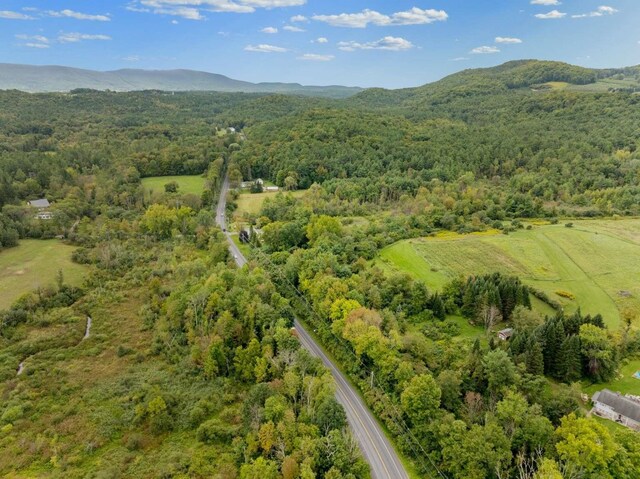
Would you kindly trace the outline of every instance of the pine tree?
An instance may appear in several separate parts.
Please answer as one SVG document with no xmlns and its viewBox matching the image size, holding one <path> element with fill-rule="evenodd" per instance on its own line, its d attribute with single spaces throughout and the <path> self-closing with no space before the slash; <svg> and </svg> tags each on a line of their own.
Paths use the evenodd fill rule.
<svg viewBox="0 0 640 479">
<path fill-rule="evenodd" d="M 561 377 L 561 370 L 559 362 L 562 344 L 565 339 L 564 329 L 561 316 L 557 316 L 549 321 L 545 326 L 543 339 L 544 345 L 543 353 L 544 357 L 544 368 L 545 374 L 549 375 L 555 378 Z"/>
<path fill-rule="evenodd" d="M 576 335 L 571 335 L 565 339 L 562 345 L 560 356 L 560 369 L 562 373 L 562 380 L 569 383 L 579 380 L 582 376 L 582 358 L 580 344 L 580 338 Z"/>
<path fill-rule="evenodd" d="M 525 364 L 528 372 L 535 375 L 542 375 L 544 372 L 544 360 L 542 347 L 538 341 L 532 340 L 530 343 L 525 355 Z"/>
</svg>

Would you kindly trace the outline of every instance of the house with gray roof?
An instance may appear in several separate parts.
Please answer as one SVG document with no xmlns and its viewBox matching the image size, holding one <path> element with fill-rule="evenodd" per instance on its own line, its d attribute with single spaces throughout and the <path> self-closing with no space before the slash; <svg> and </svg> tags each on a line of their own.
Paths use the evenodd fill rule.
<svg viewBox="0 0 640 479">
<path fill-rule="evenodd" d="M 51 205 L 49 201 L 45 198 L 41 198 L 43 199 L 38 199 L 30 201 L 26 204 L 31 207 L 36 209 L 37 211 L 35 218 L 43 220 L 48 220 L 53 218 L 53 214 L 48 210 Z"/>
<path fill-rule="evenodd" d="M 640 430 L 640 402 L 636 398 L 613 392 L 607 389 L 595 393 L 592 398 L 594 406 L 592 412 L 602 417 L 610 419 L 635 430 Z"/>
<path fill-rule="evenodd" d="M 45 209 L 50 207 L 50 202 L 45 198 L 42 199 L 38 199 L 27 202 L 29 206 L 40 209 Z"/>
</svg>

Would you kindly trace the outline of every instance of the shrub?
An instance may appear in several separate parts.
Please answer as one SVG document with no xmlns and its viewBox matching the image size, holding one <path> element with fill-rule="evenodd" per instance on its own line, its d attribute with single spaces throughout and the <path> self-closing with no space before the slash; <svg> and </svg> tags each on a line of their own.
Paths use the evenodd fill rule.
<svg viewBox="0 0 640 479">
<path fill-rule="evenodd" d="M 123 357 L 127 355 L 132 353 L 133 351 L 132 349 L 121 345 L 120 345 L 117 347 L 116 354 L 118 357 Z"/>
<path fill-rule="evenodd" d="M 576 300 L 575 295 L 570 292 L 562 290 L 558 290 L 554 293 L 561 297 L 566 298 L 572 300 Z"/>
<path fill-rule="evenodd" d="M 235 433 L 235 428 L 221 423 L 218 419 L 212 419 L 203 423 L 198 427 L 196 435 L 198 440 L 201 442 L 209 444 L 216 442 L 223 442 L 227 443 L 231 441 Z"/>
<path fill-rule="evenodd" d="M 0 419 L 5 424 L 9 423 L 13 423 L 18 420 L 22 418 L 24 414 L 24 412 L 21 406 L 16 405 L 8 408 L 5 410 Z"/>
<path fill-rule="evenodd" d="M 143 435 L 136 433 L 132 433 L 125 439 L 124 443 L 126 448 L 132 451 L 136 451 L 142 448 L 143 444 Z"/>
</svg>

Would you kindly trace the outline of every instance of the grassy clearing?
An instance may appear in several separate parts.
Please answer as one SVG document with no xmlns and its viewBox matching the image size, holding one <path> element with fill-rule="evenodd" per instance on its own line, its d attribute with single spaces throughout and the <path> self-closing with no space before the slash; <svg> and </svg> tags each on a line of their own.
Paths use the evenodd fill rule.
<svg viewBox="0 0 640 479">
<path fill-rule="evenodd" d="M 471 235 L 442 235 L 438 237 L 404 241 L 383 249 L 377 261 L 384 269 L 405 271 L 424 282 L 432 289 L 439 289 L 448 281 L 456 277 L 488 273 L 496 271 L 521 277 L 525 282 L 546 292 L 551 297 L 562 303 L 566 310 L 573 311 L 579 307 L 585 313 L 601 313 L 610 327 L 617 328 L 622 314 L 628 314 L 635 318 L 640 317 L 640 220 L 591 220 L 574 222 L 574 228 L 567 228 L 562 225 L 535 226 L 532 230 L 521 230 L 507 236 L 499 234 Z M 575 299 L 560 296 L 563 292 L 569 292 Z"/>
<path fill-rule="evenodd" d="M 165 193 L 164 185 L 173 181 L 179 184 L 178 194 L 193 194 L 200 196 L 204 190 L 205 182 L 205 178 L 201 176 L 163 176 L 161 177 L 149 177 L 141 180 L 145 192 L 153 191 L 151 193 Z"/>
<path fill-rule="evenodd" d="M 638 81 L 632 78 L 628 78 L 620 80 L 609 78 L 599 80 L 595 83 L 584 85 L 571 85 L 568 87 L 570 90 L 596 92 L 607 92 L 611 89 L 618 89 L 637 88 L 639 85 Z"/>
<path fill-rule="evenodd" d="M 554 90 L 562 90 L 566 89 L 569 85 L 569 83 L 565 82 L 549 82 L 542 85 Z"/>
<path fill-rule="evenodd" d="M 446 318 L 450 321 L 455 322 L 459 326 L 460 330 L 458 337 L 469 339 L 484 338 L 486 337 L 486 333 L 483 327 L 471 325 L 468 320 L 460 316 L 449 316 Z"/>
<path fill-rule="evenodd" d="M 8 249 L 0 252 L 0 309 L 8 308 L 20 295 L 40 287 L 48 286 L 54 283 L 58 270 L 62 270 L 66 283 L 77 286 L 81 284 L 86 267 L 71 262 L 71 253 L 76 248 L 64 244 L 57 240 L 22 240 L 17 247 Z"/>
<path fill-rule="evenodd" d="M 620 368 L 619 377 L 607 383 L 593 384 L 584 383 L 583 390 L 590 395 L 605 388 L 615 392 L 619 392 L 625 394 L 629 394 L 640 395 L 640 380 L 633 377 L 636 372 L 640 370 L 640 359 L 631 360 Z"/>
<path fill-rule="evenodd" d="M 281 193 L 281 192 L 266 192 L 253 194 L 248 192 L 243 192 L 238 199 L 237 202 L 238 207 L 235 213 L 236 217 L 243 217 L 245 214 L 254 216 L 260 213 L 260 211 L 264 202 L 267 198 L 272 198 Z M 300 191 L 288 192 L 282 192 L 284 194 L 290 194 L 295 197 L 298 198 L 304 195 L 305 191 L 301 189 Z"/>
</svg>

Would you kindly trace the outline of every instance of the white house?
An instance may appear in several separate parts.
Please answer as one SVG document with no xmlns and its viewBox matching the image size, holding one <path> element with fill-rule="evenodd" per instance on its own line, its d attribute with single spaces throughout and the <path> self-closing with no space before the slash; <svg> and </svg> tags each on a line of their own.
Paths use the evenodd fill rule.
<svg viewBox="0 0 640 479">
<path fill-rule="evenodd" d="M 602 417 L 604 417 L 636 430 L 640 430 L 640 402 L 627 396 L 605 389 L 595 393 L 592 398 L 594 405 L 592 412 Z"/>
<path fill-rule="evenodd" d="M 31 207 L 37 209 L 37 213 L 35 217 L 37 219 L 45 220 L 49 220 L 53 218 L 53 214 L 47 209 L 51 206 L 49 201 L 45 198 L 33 200 L 26 203 Z"/>
</svg>

